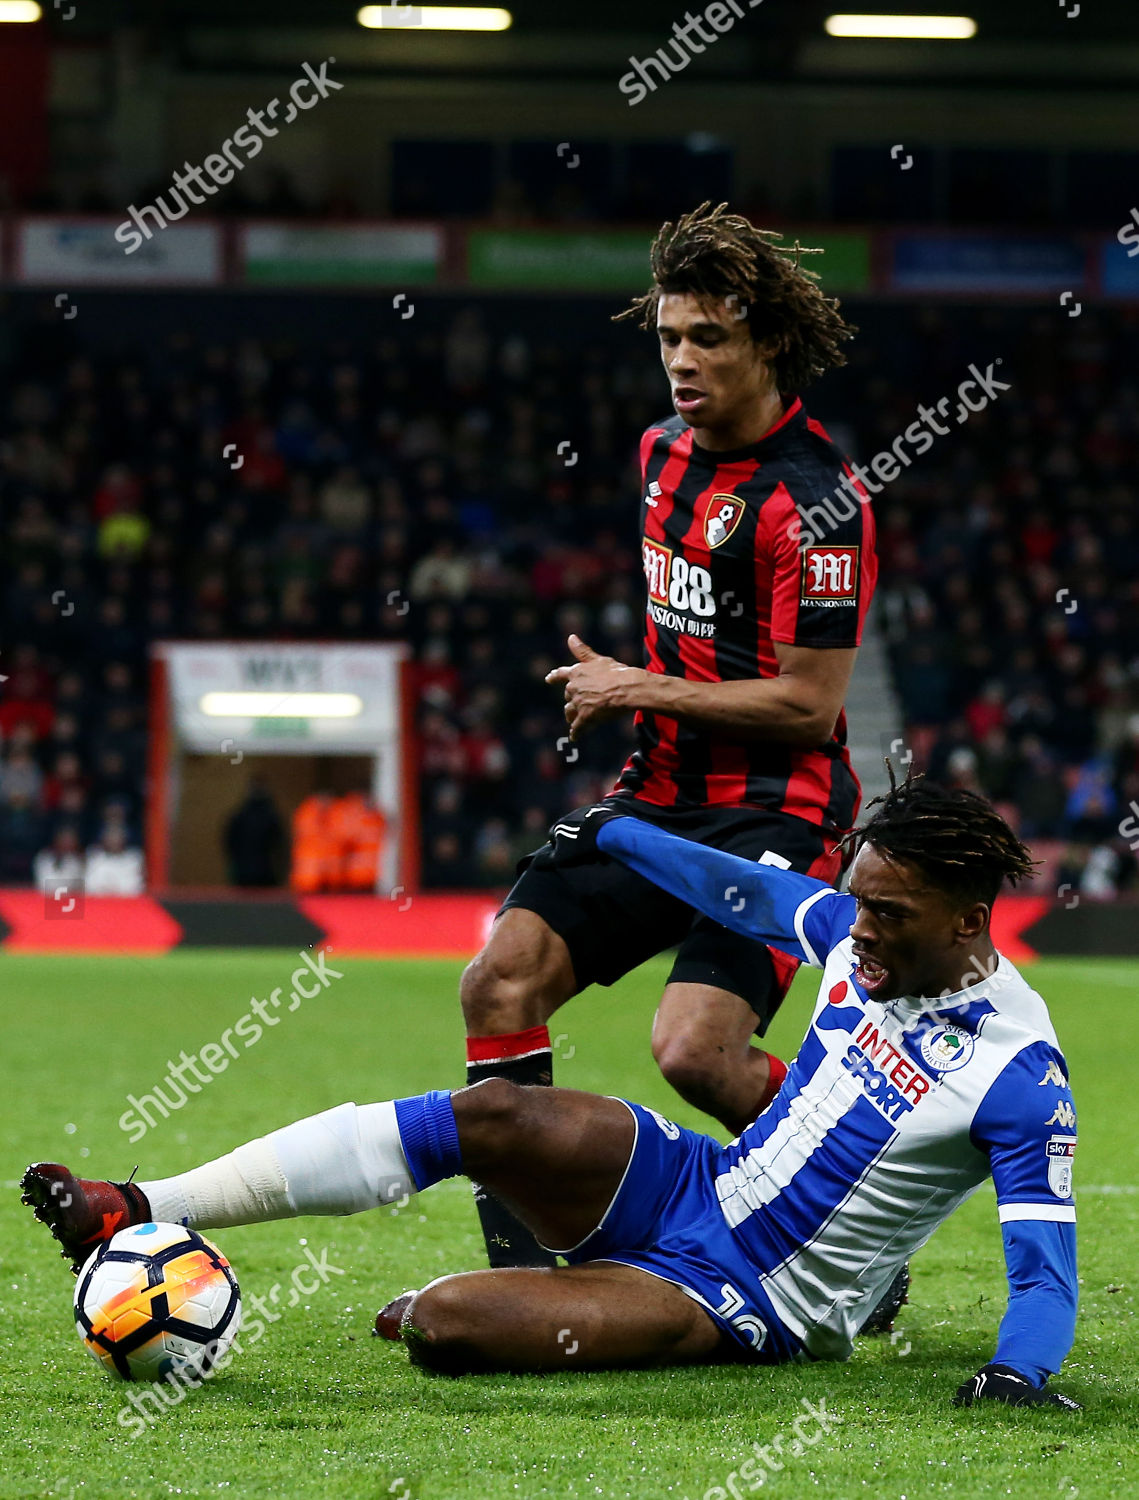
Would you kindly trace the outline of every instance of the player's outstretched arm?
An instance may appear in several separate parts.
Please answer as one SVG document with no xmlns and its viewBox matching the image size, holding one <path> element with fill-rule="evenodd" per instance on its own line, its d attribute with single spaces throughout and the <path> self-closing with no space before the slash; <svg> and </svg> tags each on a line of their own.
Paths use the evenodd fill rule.
<svg viewBox="0 0 1139 1500">
<path fill-rule="evenodd" d="M 848 935 L 855 905 L 853 899 L 812 878 L 768 864 L 757 863 L 672 835 L 638 818 L 625 815 L 612 803 L 603 803 L 559 821 L 551 831 L 557 863 L 580 863 L 593 858 L 596 852 L 615 858 L 679 899 L 732 930 L 778 948 L 815 967 L 822 967 L 829 951 Z"/>
<path fill-rule="evenodd" d="M 1081 1408 L 1071 1398 L 1045 1388 L 1049 1376 L 1059 1370 L 1073 1343 L 1077 1302 L 1075 1207 L 1072 1198 L 1071 1167 L 1075 1144 L 1075 1111 L 1061 1055 L 1042 1041 L 1021 1052 L 993 1084 L 973 1121 L 973 1143 L 988 1153 L 996 1188 L 1010 1295 L 993 1360 L 957 1390 L 956 1404 L 969 1406 L 980 1400 L 994 1400 L 1013 1405 L 1056 1405 L 1073 1411 Z"/>
</svg>

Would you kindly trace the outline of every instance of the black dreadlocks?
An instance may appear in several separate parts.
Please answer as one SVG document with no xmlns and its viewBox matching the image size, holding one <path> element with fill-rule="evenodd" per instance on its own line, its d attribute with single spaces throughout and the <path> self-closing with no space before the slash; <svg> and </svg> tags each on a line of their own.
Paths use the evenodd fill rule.
<svg viewBox="0 0 1139 1500">
<path fill-rule="evenodd" d="M 776 386 L 780 393 L 796 393 L 828 370 L 847 363 L 842 345 L 858 331 L 841 317 L 837 300 L 823 297 L 816 275 L 801 266 L 801 256 L 824 253 L 816 248 L 780 245 L 780 233 L 755 228 L 745 217 L 729 213 L 726 202 L 714 208 L 708 200 L 676 222 L 664 223 L 649 252 L 654 285 L 614 319 L 635 318 L 644 329 L 655 330 L 659 300 L 663 293 L 690 294 L 704 299 L 726 300 L 746 311 L 751 336 L 757 344 L 770 347 Z"/>
<path fill-rule="evenodd" d="M 899 785 L 888 760 L 891 790 L 867 805 L 880 810 L 849 836 L 849 843 L 868 844 L 885 857 L 917 867 L 938 888 L 966 905 L 981 902 L 992 906 L 1006 878 L 1013 885 L 1031 876 L 1036 863 L 1027 847 L 1019 840 L 1008 824 L 983 797 L 967 790 L 941 787 L 910 771 Z"/>
</svg>

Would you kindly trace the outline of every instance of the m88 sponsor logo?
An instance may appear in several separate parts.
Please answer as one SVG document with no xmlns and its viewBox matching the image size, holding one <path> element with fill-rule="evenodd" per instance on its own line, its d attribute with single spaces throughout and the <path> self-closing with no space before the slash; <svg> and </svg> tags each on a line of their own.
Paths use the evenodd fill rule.
<svg viewBox="0 0 1139 1500">
<path fill-rule="evenodd" d="M 708 569 L 688 562 L 684 556 L 646 539 L 643 543 L 643 559 L 649 598 L 649 613 L 656 624 L 686 634 L 707 638 L 716 634 L 712 618 L 716 612 L 716 604 L 712 589 L 712 578 Z"/>
</svg>

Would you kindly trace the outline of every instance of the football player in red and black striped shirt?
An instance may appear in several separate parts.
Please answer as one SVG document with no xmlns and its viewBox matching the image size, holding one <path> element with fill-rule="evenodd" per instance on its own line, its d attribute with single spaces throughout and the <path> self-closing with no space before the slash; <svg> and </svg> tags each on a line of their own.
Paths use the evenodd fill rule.
<svg viewBox="0 0 1139 1500">
<path fill-rule="evenodd" d="M 625 312 L 657 331 L 676 414 L 648 428 L 642 439 L 642 546 L 647 588 L 644 668 L 624 666 L 570 637 L 575 664 L 552 671 L 549 681 L 564 685 L 566 717 L 575 740 L 604 717 L 634 713 L 639 744 L 610 795 L 623 809 L 686 838 L 830 881 L 840 873 L 840 842 L 856 820 L 860 790 L 847 750 L 843 702 L 875 582 L 874 524 L 864 489 L 821 425 L 807 416 L 797 392 L 844 359 L 843 345 L 855 332 L 780 238 L 708 204 L 659 232 L 651 252 L 653 286 Z M 463 977 L 469 1082 L 499 1074 L 530 1085 L 552 1081 L 548 1019 L 562 1003 L 592 983 L 610 984 L 651 955 L 680 945 L 653 1027 L 653 1056 L 677 1091 L 738 1134 L 777 1092 L 786 1067 L 750 1041 L 764 1032 L 789 986 L 796 962 L 703 918 L 614 860 L 558 868 L 548 844 L 527 859 L 484 948 Z M 492 1264 L 535 1264 L 543 1252 L 495 1199 L 477 1195 Z"/>
</svg>

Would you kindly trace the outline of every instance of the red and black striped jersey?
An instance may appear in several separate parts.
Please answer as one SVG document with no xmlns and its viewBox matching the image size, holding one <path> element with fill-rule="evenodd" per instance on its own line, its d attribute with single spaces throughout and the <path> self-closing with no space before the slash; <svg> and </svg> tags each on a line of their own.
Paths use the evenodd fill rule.
<svg viewBox="0 0 1139 1500">
<path fill-rule="evenodd" d="M 765 437 L 744 449 L 714 453 L 695 444 L 693 430 L 678 416 L 647 429 L 641 440 L 643 558 L 648 590 L 644 646 L 646 669 L 690 680 L 713 682 L 778 676 L 775 642 L 818 648 L 857 647 L 876 580 L 875 527 L 867 496 L 827 433 L 795 400 Z M 829 741 L 806 749 L 772 741 L 736 739 L 650 711 L 636 714 L 637 745 L 614 789 L 656 806 L 758 806 L 795 815 L 839 835 L 849 830 L 857 815 L 861 790 L 846 748 L 846 714 L 841 713 Z"/>
</svg>

